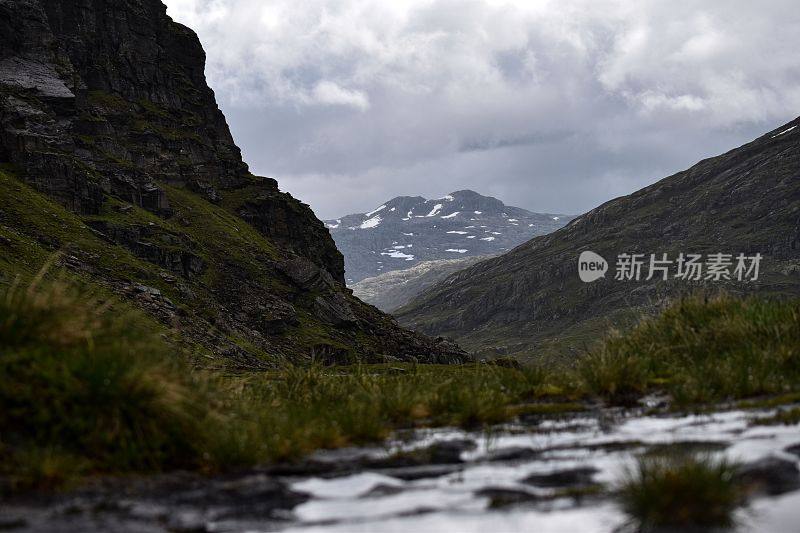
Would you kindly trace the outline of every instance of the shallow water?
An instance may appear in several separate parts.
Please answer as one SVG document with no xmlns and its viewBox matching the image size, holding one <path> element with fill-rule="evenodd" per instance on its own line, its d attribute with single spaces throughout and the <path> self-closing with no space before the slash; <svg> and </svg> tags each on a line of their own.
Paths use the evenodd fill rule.
<svg viewBox="0 0 800 533">
<path fill-rule="evenodd" d="M 621 413 L 602 413 L 554 421 L 545 421 L 534 426 L 504 426 L 490 436 L 450 429 L 421 431 L 411 442 L 395 442 L 388 451 L 370 450 L 372 456 L 427 446 L 438 441 L 469 438 L 476 440 L 476 449 L 462 453 L 463 464 L 455 471 L 434 477 L 406 481 L 377 470 L 360 472 L 337 478 L 311 477 L 294 481 L 291 488 L 310 494 L 313 498 L 293 509 L 292 522 L 281 529 L 293 532 L 382 532 L 559 531 L 613 531 L 629 521 L 611 498 L 591 497 L 578 500 L 570 497 L 549 499 L 559 487 L 540 487 L 522 480 L 533 474 L 547 474 L 581 467 L 597 469 L 591 480 L 613 488 L 638 454 L 659 444 L 696 449 L 745 463 L 773 455 L 797 462 L 798 457 L 784 451 L 788 446 L 800 443 L 800 426 L 753 426 L 753 418 L 771 415 L 774 411 L 734 411 L 678 416 L 632 416 Z M 800 490 L 779 496 L 757 498 L 737 514 L 738 531 L 797 532 L 800 521 Z M 490 508 L 490 498 L 476 493 L 487 488 L 512 490 L 532 495 L 531 500 L 499 509 Z M 511 448 L 526 447 L 541 453 L 531 458 L 507 461 L 487 461 L 491 453 Z"/>
<path fill-rule="evenodd" d="M 68 494 L 0 504 L 0 530 L 25 532 L 111 531 L 128 533 L 155 532 L 357 532 L 372 533 L 395 532 L 599 532 L 630 531 L 630 520 L 606 492 L 615 486 L 639 454 L 665 447 L 726 457 L 744 464 L 772 456 L 790 461 L 779 466 L 784 471 L 798 465 L 799 456 L 785 450 L 800 443 L 800 425 L 764 426 L 752 424 L 754 419 L 775 414 L 776 410 L 732 410 L 693 415 L 643 414 L 643 410 L 598 409 L 591 412 L 559 417 L 529 417 L 522 422 L 495 427 L 488 433 L 445 428 L 404 432 L 382 447 L 365 447 L 318 452 L 302 464 L 244 472 L 211 479 L 193 474 L 168 474 L 157 479 L 119 480 Z M 800 528 L 800 489 L 778 495 L 757 497 L 736 513 L 738 532 L 797 532 Z M 397 452 L 439 448 L 446 452 L 409 463 L 397 459 Z"/>
</svg>

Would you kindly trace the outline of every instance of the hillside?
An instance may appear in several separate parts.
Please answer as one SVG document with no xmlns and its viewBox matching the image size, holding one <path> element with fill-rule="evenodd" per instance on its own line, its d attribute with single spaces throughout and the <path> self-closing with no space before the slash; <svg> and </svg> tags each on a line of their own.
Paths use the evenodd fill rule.
<svg viewBox="0 0 800 533">
<path fill-rule="evenodd" d="M 509 250 L 534 236 L 548 233 L 566 224 L 573 217 L 562 215 L 533 213 L 524 209 L 506 205 L 496 198 L 484 196 L 468 189 L 454 192 L 440 199 L 426 199 L 422 197 L 396 197 L 366 213 L 353 214 L 338 219 L 325 221 L 338 248 L 344 254 L 347 285 L 352 285 L 364 279 L 390 271 L 408 269 L 421 262 L 497 254 Z"/>
<path fill-rule="evenodd" d="M 431 334 L 451 336 L 467 347 L 485 354 L 512 354 L 529 359 L 546 355 L 569 356 L 592 344 L 610 325 L 623 325 L 662 306 L 670 297 L 701 288 L 784 296 L 800 294 L 800 127 L 799 118 L 737 149 L 709 159 L 632 194 L 608 202 L 572 221 L 564 228 L 545 236 L 534 238 L 510 252 L 451 275 L 396 313 L 401 323 Z M 647 263 L 651 253 L 675 261 L 680 253 L 709 255 L 713 253 L 763 255 L 756 281 L 676 279 L 674 263 L 666 281 L 660 273 L 649 280 L 614 280 L 618 254 L 643 254 Z M 582 251 L 593 251 L 609 261 L 606 276 L 588 284 L 578 278 L 578 257 Z"/>
<path fill-rule="evenodd" d="M 458 361 L 464 356 L 457 347 L 402 330 L 392 319 L 354 298 L 344 286 L 344 262 L 327 230 L 307 206 L 279 190 L 275 180 L 250 174 L 204 76 L 205 54 L 194 32 L 168 18 L 164 5 L 156 0 L 0 0 L 0 283 L 32 277 L 51 257 L 71 278 L 136 304 L 215 364 L 258 369 L 284 360 L 338 362 L 385 360 Z"/>
<path fill-rule="evenodd" d="M 362 280 L 352 285 L 353 294 L 364 301 L 373 305 L 386 312 L 390 312 L 406 304 L 423 291 L 434 285 L 456 271 L 466 268 L 488 258 L 487 256 L 473 256 L 460 259 L 446 259 L 420 262 L 411 268 L 400 270 L 395 270 Z"/>
</svg>

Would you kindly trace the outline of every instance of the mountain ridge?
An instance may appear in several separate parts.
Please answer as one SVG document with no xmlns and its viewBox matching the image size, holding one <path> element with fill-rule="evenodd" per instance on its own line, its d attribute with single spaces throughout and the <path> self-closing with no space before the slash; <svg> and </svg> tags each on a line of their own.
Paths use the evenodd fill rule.
<svg viewBox="0 0 800 533">
<path fill-rule="evenodd" d="M 396 312 L 400 323 L 433 334 L 451 336 L 469 348 L 485 354 L 511 354 L 530 359 L 545 356 L 567 356 L 580 352 L 610 328 L 624 326 L 664 305 L 669 299 L 697 290 L 725 290 L 736 293 L 760 292 L 764 294 L 787 295 L 800 293 L 800 185 L 797 178 L 800 167 L 800 138 L 797 134 L 798 118 L 740 147 L 701 162 L 631 194 L 613 199 L 582 215 L 551 234 L 534 238 L 507 253 L 453 274 Z M 671 278 L 665 281 L 656 278 L 628 284 L 613 279 L 613 258 L 622 253 L 667 254 L 674 258 L 680 253 L 761 253 L 765 257 L 761 279 L 749 284 L 705 281 L 686 283 Z M 581 251 L 594 251 L 610 261 L 611 274 L 592 283 L 583 283 L 578 279 L 577 260 Z"/>
<path fill-rule="evenodd" d="M 421 196 L 398 196 L 367 212 L 347 215 L 337 219 L 326 220 L 325 224 L 345 258 L 346 281 L 350 285 L 385 272 L 407 269 L 421 262 L 476 256 L 493 255 L 512 248 L 533 236 L 546 233 L 563 225 L 572 216 L 560 214 L 536 213 L 517 207 L 507 205 L 497 198 L 483 195 L 468 189 L 453 192 L 440 198 L 428 199 Z"/>
</svg>

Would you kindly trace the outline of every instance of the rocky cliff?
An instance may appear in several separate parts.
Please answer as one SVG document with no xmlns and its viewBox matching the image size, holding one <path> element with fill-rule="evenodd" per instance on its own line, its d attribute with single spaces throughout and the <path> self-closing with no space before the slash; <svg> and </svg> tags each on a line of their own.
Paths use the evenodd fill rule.
<svg viewBox="0 0 800 533">
<path fill-rule="evenodd" d="M 451 275 L 396 313 L 401 323 L 429 333 L 450 335 L 467 347 L 489 354 L 515 354 L 529 359 L 551 354 L 566 357 L 583 350 L 613 326 L 621 327 L 676 296 L 698 290 L 725 290 L 735 293 L 757 292 L 767 295 L 800 295 L 800 119 L 795 120 L 741 147 L 709 159 L 632 194 L 605 203 L 550 235 L 535 238 L 508 253 Z M 700 264 L 706 269 L 713 253 L 730 254 L 724 275 L 717 280 L 710 270 L 702 270 L 699 279 L 677 278 L 679 254 L 701 254 Z M 579 280 L 577 261 L 582 251 L 594 251 L 609 261 L 606 276 L 588 284 Z M 759 279 L 738 281 L 735 271 L 738 254 L 748 257 L 761 254 Z M 620 254 L 641 255 L 641 279 L 616 279 Z M 660 270 L 648 280 L 650 255 L 660 260 L 667 254 L 667 280 Z"/>
<path fill-rule="evenodd" d="M 194 32 L 170 19 L 159 0 L 0 0 L 0 271 L 4 280 L 29 275 L 58 250 L 62 266 L 88 283 L 98 285 L 136 303 L 210 355 L 248 367 L 261 367 L 281 359 L 321 359 L 329 362 L 391 358 L 454 361 L 464 357 L 458 347 L 404 331 L 385 315 L 354 298 L 344 286 L 344 264 L 327 230 L 306 205 L 279 191 L 276 180 L 251 175 L 204 78 L 205 54 Z"/>
</svg>

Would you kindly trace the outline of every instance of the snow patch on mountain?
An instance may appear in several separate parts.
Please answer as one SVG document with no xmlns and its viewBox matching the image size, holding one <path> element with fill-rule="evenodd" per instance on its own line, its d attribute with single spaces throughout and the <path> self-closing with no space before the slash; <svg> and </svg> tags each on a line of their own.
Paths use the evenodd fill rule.
<svg viewBox="0 0 800 533">
<path fill-rule="evenodd" d="M 408 254 L 395 250 L 394 250 L 390 252 L 381 252 L 381 256 L 386 256 L 397 259 L 403 259 L 407 261 L 414 261 L 414 255 Z"/>
<path fill-rule="evenodd" d="M 442 209 L 443 205 L 444 204 L 436 204 L 430 212 L 426 215 L 424 216 L 429 217 L 437 216 L 435 215 Z"/>
<path fill-rule="evenodd" d="M 793 130 L 798 126 L 796 125 L 794 125 L 772 136 L 771 138 L 775 138 L 785 134 Z"/>
<path fill-rule="evenodd" d="M 377 227 L 381 223 L 382 219 L 380 216 L 375 216 L 361 223 L 359 227 L 361 229 L 369 229 Z"/>
</svg>

